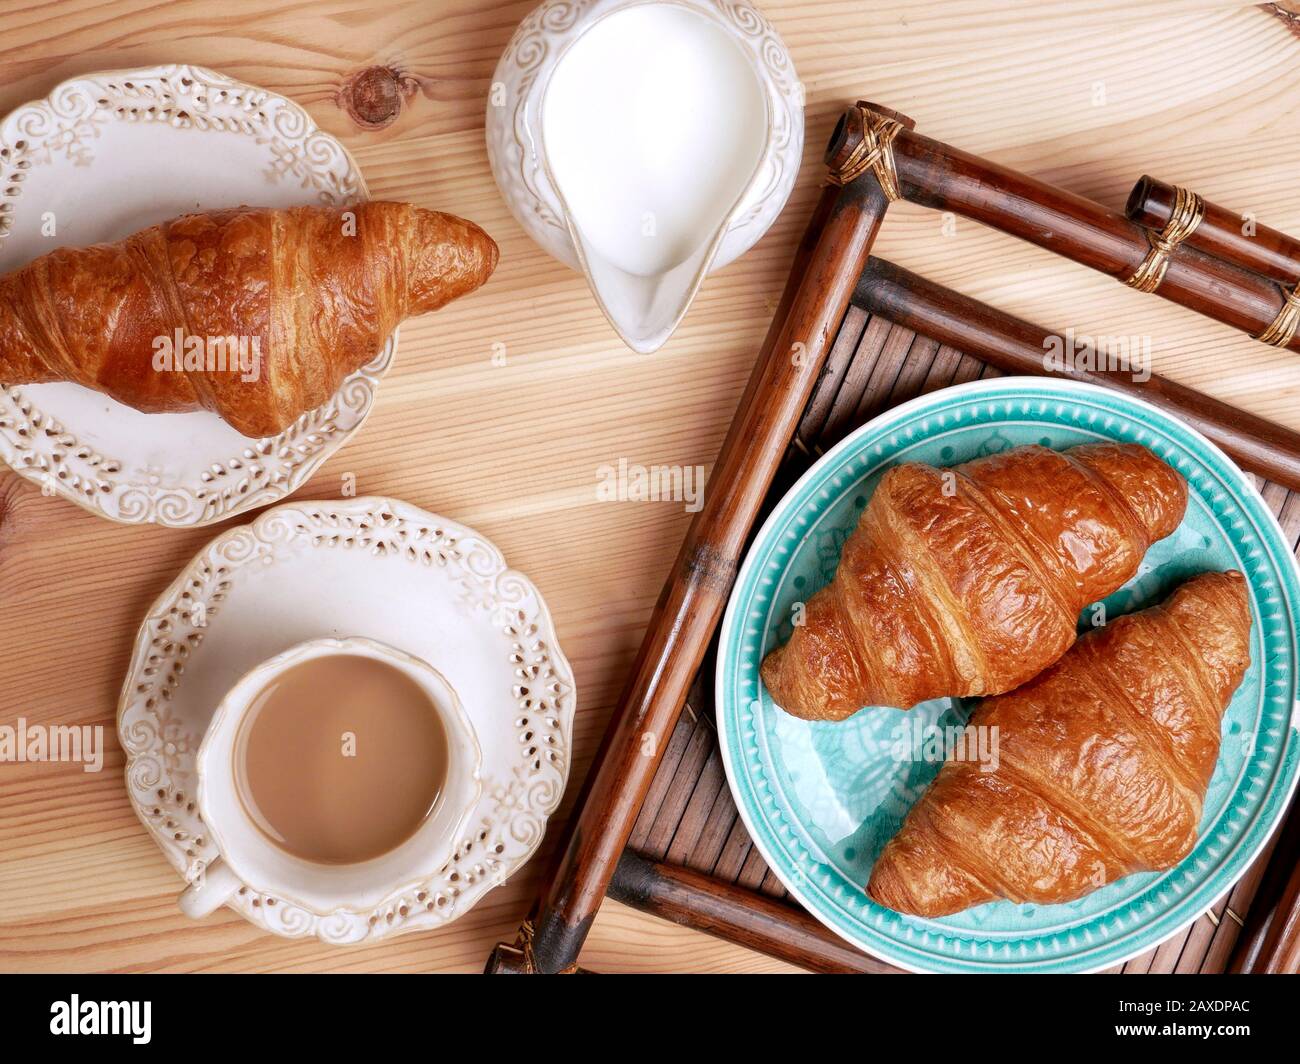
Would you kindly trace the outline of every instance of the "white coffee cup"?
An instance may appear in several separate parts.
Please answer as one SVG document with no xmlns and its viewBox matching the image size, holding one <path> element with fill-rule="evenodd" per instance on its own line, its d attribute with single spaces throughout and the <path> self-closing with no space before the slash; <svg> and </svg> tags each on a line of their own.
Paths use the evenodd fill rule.
<svg viewBox="0 0 1300 1064">
<path fill-rule="evenodd" d="M 219 854 L 179 897 L 180 909 L 197 919 L 212 913 L 242 888 L 273 896 L 318 915 L 371 910 L 394 894 L 429 879 L 448 863 L 481 794 L 481 753 L 473 727 L 450 683 L 428 663 L 390 646 L 366 638 L 319 639 L 297 645 L 250 670 L 230 689 L 212 718 L 196 757 L 199 813 Z M 253 822 L 240 799 L 235 776 L 235 743 L 245 716 L 259 694 L 280 674 L 308 660 L 343 654 L 372 658 L 400 670 L 419 685 L 439 714 L 447 738 L 448 766 L 443 790 L 429 815 L 409 839 L 382 856 L 352 864 L 328 865 L 305 861 L 276 846 Z"/>
</svg>

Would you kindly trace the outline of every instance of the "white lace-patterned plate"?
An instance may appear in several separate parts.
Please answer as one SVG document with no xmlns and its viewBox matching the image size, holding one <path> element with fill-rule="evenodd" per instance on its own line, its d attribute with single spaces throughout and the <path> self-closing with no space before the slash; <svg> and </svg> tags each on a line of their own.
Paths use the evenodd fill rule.
<svg viewBox="0 0 1300 1064">
<path fill-rule="evenodd" d="M 290 100 L 197 67 L 175 65 L 78 77 L 61 84 L 45 99 L 19 107 L 0 122 L 0 274 L 58 247 L 111 241 L 181 213 L 237 206 L 337 205 L 367 199 L 363 178 L 347 150 Z M 283 498 L 294 490 L 359 427 L 373 404 L 376 383 L 392 362 L 396 333 L 374 360 L 344 381 L 332 399 L 274 438 L 248 440 L 212 413 L 144 414 L 76 384 L 60 383 L 0 388 L 0 457 L 22 476 L 115 522 L 188 526 L 204 525 Z"/>
<path fill-rule="evenodd" d="M 253 666 L 301 641 L 323 637 L 365 636 L 421 657 L 441 672 L 456 690 L 476 730 L 482 753 L 483 792 L 449 863 L 431 881 L 391 896 L 374 910 L 316 916 L 281 899 L 244 889 L 229 904 L 252 922 L 279 935 L 348 943 L 442 925 L 465 913 L 485 892 L 504 881 L 533 854 L 563 793 L 570 764 L 576 689 L 541 595 L 525 576 L 508 568 L 496 546 L 464 526 L 396 500 L 368 499 L 284 504 L 259 515 L 252 524 L 223 533 L 200 552 L 152 607 L 141 628 L 118 708 L 119 737 L 127 756 L 126 779 L 132 805 L 171 863 L 191 882 L 216 854 L 195 803 L 195 756 L 208 722 L 227 689 Z"/>
</svg>

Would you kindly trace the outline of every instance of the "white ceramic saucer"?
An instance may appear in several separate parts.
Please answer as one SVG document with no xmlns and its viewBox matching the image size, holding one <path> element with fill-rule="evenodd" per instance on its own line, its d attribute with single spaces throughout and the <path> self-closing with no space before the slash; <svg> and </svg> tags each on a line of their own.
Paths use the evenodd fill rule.
<svg viewBox="0 0 1300 1064">
<path fill-rule="evenodd" d="M 7 272 L 57 247 L 116 240 L 142 228 L 184 213 L 236 206 L 338 205 L 368 198 L 362 176 L 348 151 L 290 100 L 201 68 L 175 65 L 83 76 L 60 84 L 47 98 L 17 108 L 0 122 L 0 273 Z M 45 489 L 117 522 L 200 526 L 278 501 L 299 487 L 361 424 L 373 404 L 376 383 L 392 362 L 396 333 L 373 361 L 346 379 L 331 400 L 273 438 L 249 440 L 212 413 L 144 414 L 72 383 L 0 388 L 0 459 Z"/>
<path fill-rule="evenodd" d="M 501 884 L 533 854 L 563 793 L 571 761 L 575 685 L 541 596 L 526 576 L 509 569 L 493 544 L 462 525 L 393 499 L 364 499 L 283 504 L 216 538 L 197 555 L 151 608 L 140 629 L 118 710 L 119 738 L 127 756 L 126 781 L 132 805 L 173 866 L 192 883 L 217 854 L 197 804 L 196 754 L 211 717 L 229 689 L 257 664 L 306 640 L 361 636 L 418 656 L 445 676 L 471 720 L 482 752 L 480 797 L 447 865 L 425 882 L 396 892 L 369 912 L 338 911 L 320 916 L 276 896 L 243 888 L 229 904 L 264 929 L 288 937 L 316 936 L 325 942 L 348 943 L 445 924 L 463 914 L 494 886 Z"/>
</svg>

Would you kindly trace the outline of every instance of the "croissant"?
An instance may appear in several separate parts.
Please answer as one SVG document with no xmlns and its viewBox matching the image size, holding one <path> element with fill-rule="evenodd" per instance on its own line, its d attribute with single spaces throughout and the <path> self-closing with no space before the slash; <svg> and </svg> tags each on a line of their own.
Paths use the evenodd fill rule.
<svg viewBox="0 0 1300 1064">
<path fill-rule="evenodd" d="M 497 247 L 488 235 L 469 221 L 402 203 L 372 202 L 346 208 L 234 209 L 184 216 L 139 232 L 115 244 L 57 249 L 0 279 L 0 385 L 73 381 L 145 412 L 212 410 L 247 437 L 274 435 L 333 394 L 343 379 L 376 356 L 392 331 L 405 317 L 430 311 L 482 285 L 497 264 Z"/>
<path fill-rule="evenodd" d="M 1147 548 L 1179 526 L 1186 506 L 1187 486 L 1179 474 L 1141 446 L 1100 442 L 1057 452 L 1036 445 L 1016 448 L 945 470 L 915 463 L 896 466 L 885 474 L 844 547 L 834 581 L 809 599 L 789 641 L 764 659 L 760 675 L 777 705 L 804 719 L 841 720 L 868 704 L 909 707 L 935 697 L 992 695 L 1014 689 L 1059 658 L 1074 641 L 1080 609 L 1114 591 L 1134 575 Z"/>
<path fill-rule="evenodd" d="M 1117 620 L 1083 636 L 1055 666 L 1015 692 L 982 701 L 969 723 L 997 735 L 996 768 L 988 772 L 975 760 L 948 760 L 875 862 L 866 892 L 873 900 L 899 912 L 934 918 L 1000 898 L 1044 904 L 1068 902 L 1131 873 L 1169 869 L 1188 855 L 1196 842 L 1204 798 L 1219 754 L 1221 717 L 1249 666 L 1250 615 L 1245 580 L 1239 571 L 1195 576 L 1161 605 Z"/>
</svg>

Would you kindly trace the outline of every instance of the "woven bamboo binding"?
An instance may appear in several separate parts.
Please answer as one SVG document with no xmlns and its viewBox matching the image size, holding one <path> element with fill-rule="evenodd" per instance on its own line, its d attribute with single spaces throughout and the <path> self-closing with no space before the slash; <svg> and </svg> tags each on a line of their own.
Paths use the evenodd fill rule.
<svg viewBox="0 0 1300 1064">
<path fill-rule="evenodd" d="M 869 169 L 873 170 L 889 202 L 898 201 L 901 197 L 893 151 L 893 141 L 903 127 L 900 122 L 876 113 L 859 103 L 857 107 L 862 125 L 862 138 L 841 166 L 828 172 L 829 183 L 842 186 L 850 183 Z"/>
<path fill-rule="evenodd" d="M 1295 289 L 1287 293 L 1283 305 L 1274 321 L 1262 332 L 1254 338 L 1260 341 L 1281 348 L 1287 347 L 1295 336 L 1300 323 L 1300 284 Z"/>
<path fill-rule="evenodd" d="M 1149 293 L 1155 292 L 1164 278 L 1172 251 L 1192 234 L 1203 220 L 1205 211 L 1204 203 L 1200 196 L 1181 187 L 1176 187 L 1174 204 L 1168 222 L 1159 233 L 1147 232 L 1150 248 L 1146 256 L 1124 283 L 1138 291 Z"/>
</svg>

